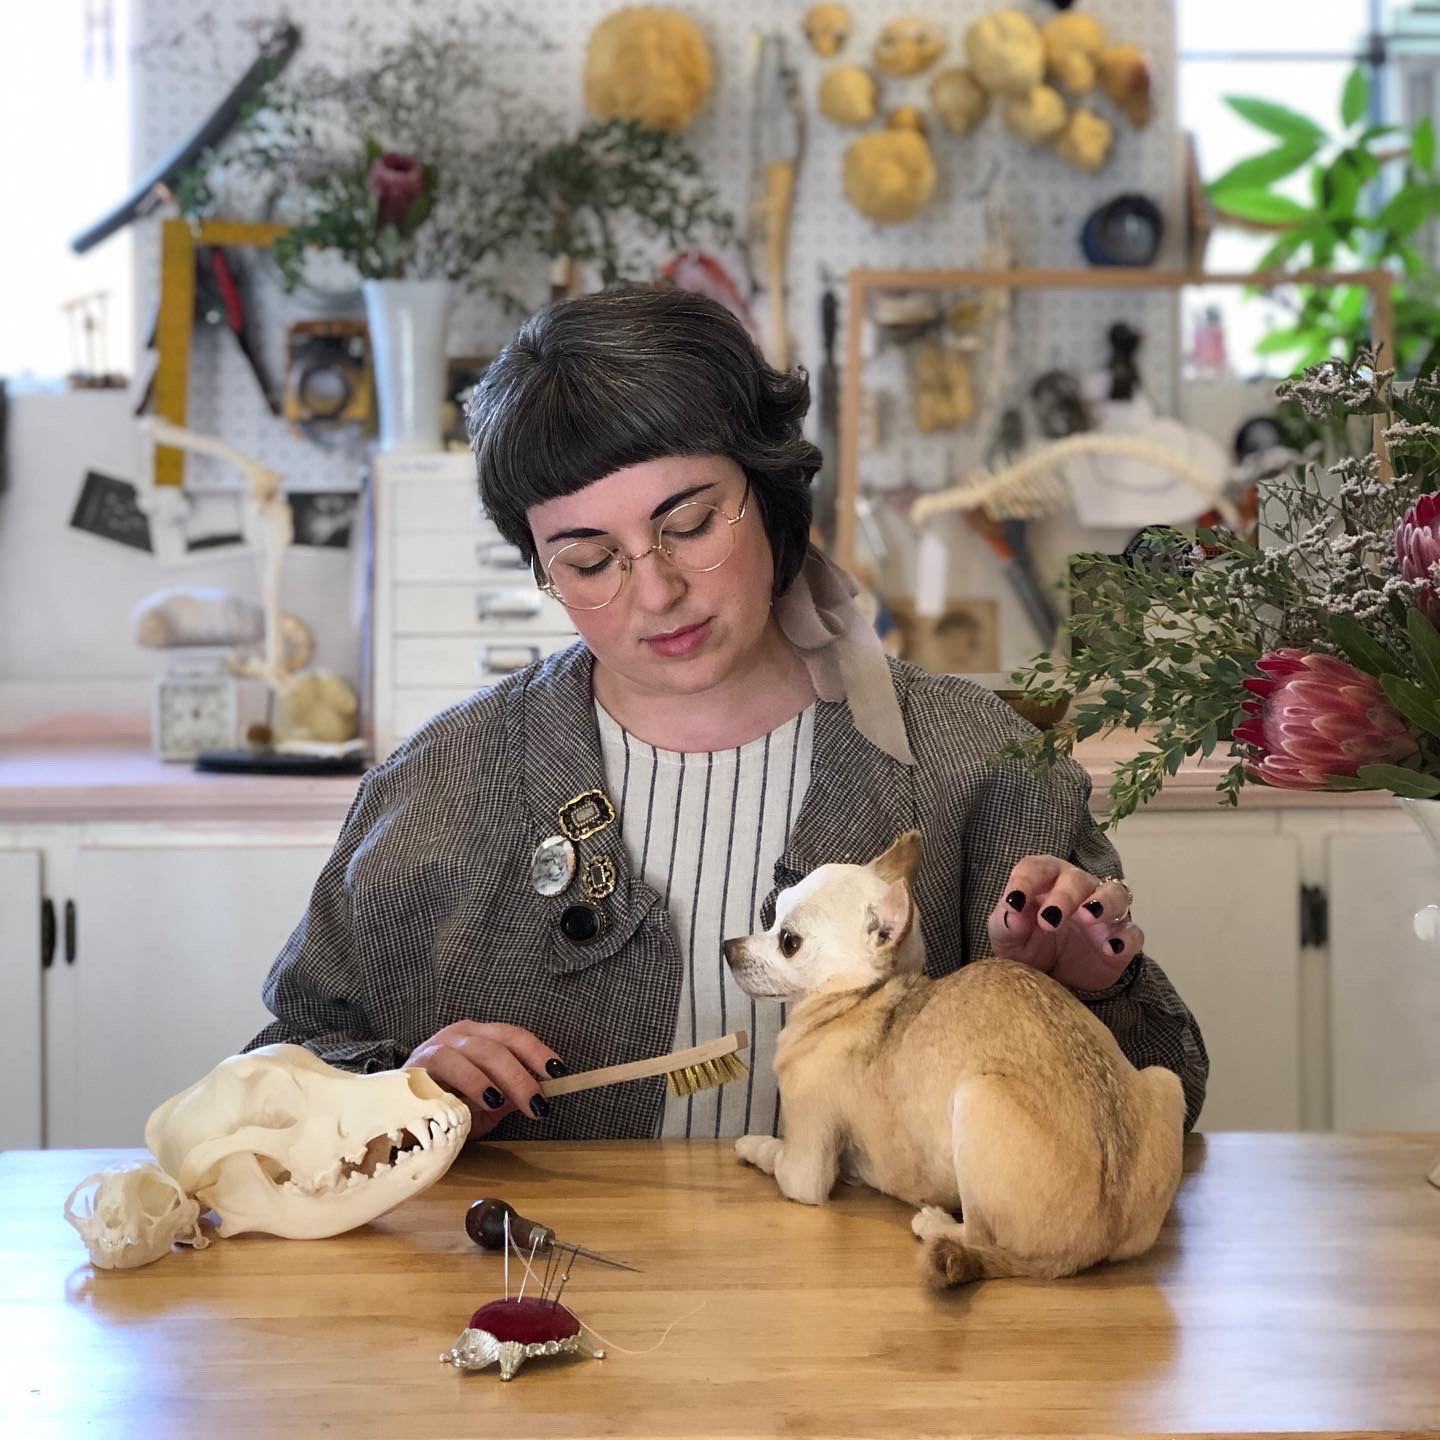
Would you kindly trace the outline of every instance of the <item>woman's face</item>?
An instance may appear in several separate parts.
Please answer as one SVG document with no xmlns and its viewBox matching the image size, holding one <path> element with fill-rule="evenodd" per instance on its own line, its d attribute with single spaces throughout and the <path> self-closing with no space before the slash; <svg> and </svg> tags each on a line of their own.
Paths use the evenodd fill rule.
<svg viewBox="0 0 1440 1440">
<path fill-rule="evenodd" d="M 756 498 L 751 493 L 744 517 L 733 528 L 734 549 L 718 568 L 703 572 L 680 570 L 656 550 L 634 563 L 619 595 L 602 609 L 568 611 L 598 663 L 636 688 L 660 694 L 699 693 L 742 671 L 761 646 L 771 612 L 773 559 Z M 746 499 L 746 476 L 728 457 L 663 457 L 611 473 L 576 493 L 529 508 L 527 517 L 540 561 L 547 568 L 559 548 L 579 538 L 592 539 L 633 556 L 651 548 L 659 522 L 676 506 L 691 500 L 707 503 L 734 517 Z"/>
</svg>

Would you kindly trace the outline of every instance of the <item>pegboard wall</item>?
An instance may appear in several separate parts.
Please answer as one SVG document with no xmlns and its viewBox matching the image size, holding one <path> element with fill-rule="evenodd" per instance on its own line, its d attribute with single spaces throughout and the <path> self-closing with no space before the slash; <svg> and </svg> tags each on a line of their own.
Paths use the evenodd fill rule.
<svg viewBox="0 0 1440 1440">
<path fill-rule="evenodd" d="M 820 277 L 828 269 L 843 299 L 843 276 L 854 267 L 963 266 L 978 263 L 984 245 L 986 196 L 1005 210 L 1016 265 L 1080 265 L 1078 233 L 1083 216 L 1117 193 L 1140 190 L 1161 204 L 1173 238 L 1182 211 L 1174 88 L 1174 20 L 1170 0 L 1079 0 L 1115 37 L 1141 46 L 1153 70 L 1157 117 L 1147 129 L 1137 132 L 1098 93 L 1090 102 L 1115 123 L 1116 141 L 1106 168 L 1089 176 L 1009 134 L 994 114 L 971 136 L 958 138 L 933 121 L 930 135 L 941 180 L 936 201 L 910 225 L 878 228 L 857 214 L 842 197 L 842 157 L 854 134 L 821 118 L 814 101 L 827 62 L 809 50 L 801 31 L 808 0 L 692 0 L 680 6 L 702 26 L 713 51 L 716 87 L 686 138 L 703 161 L 706 177 L 740 221 L 748 211 L 754 38 L 761 30 L 782 33 L 804 95 L 806 133 L 789 248 L 790 319 L 798 360 L 815 373 L 820 365 Z M 442 27 L 449 16 L 473 18 L 483 7 L 446 0 L 229 0 L 135 0 L 135 168 L 140 173 L 193 130 L 253 59 L 255 25 L 282 12 L 302 29 L 303 45 L 293 64 L 343 69 L 365 37 L 400 38 L 413 23 Z M 1161 408 L 1173 402 L 1176 308 L 1173 296 L 1071 292 L 1032 298 L 1017 313 L 1009 355 L 1017 382 L 1055 365 L 1093 372 L 1105 360 L 1104 331 L 1114 319 L 1126 319 L 1146 335 L 1146 385 Z M 335 454 L 294 438 L 265 410 L 243 361 L 224 333 L 198 330 L 191 382 L 190 424 L 217 434 L 276 468 L 295 489 L 353 488 L 363 459 L 355 450 Z M 546 0 L 510 8 L 549 43 L 497 42 L 496 61 L 509 88 L 582 121 L 581 73 L 588 34 L 619 0 Z M 963 31 L 999 0 L 848 0 L 856 27 L 839 59 L 865 64 L 882 25 L 910 12 L 941 22 L 949 44 L 939 66 L 963 61 Z M 254 288 L 266 364 L 279 379 L 284 325 L 315 312 L 261 272 Z M 451 354 L 493 353 L 514 325 L 488 303 L 466 298 L 456 309 L 449 340 Z M 866 484 L 944 483 L 922 445 L 915 453 L 881 453 L 866 459 Z M 137 232 L 137 318 L 148 315 L 159 280 L 158 226 L 142 223 Z M 905 80 L 882 77 L 882 108 L 911 102 L 928 109 L 928 74 Z M 224 468 L 191 456 L 188 477 L 197 486 L 232 484 Z M 546 279 L 538 260 L 531 271 L 506 277 L 515 291 L 543 299 Z M 1042 23 L 1057 12 L 1047 0 L 1010 0 Z"/>
</svg>

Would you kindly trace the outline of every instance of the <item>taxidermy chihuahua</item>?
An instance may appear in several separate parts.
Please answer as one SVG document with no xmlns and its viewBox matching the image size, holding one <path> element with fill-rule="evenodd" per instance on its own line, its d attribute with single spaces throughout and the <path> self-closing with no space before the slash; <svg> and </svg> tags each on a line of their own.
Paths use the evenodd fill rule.
<svg viewBox="0 0 1440 1440">
<path fill-rule="evenodd" d="M 749 1134 L 736 1141 L 739 1159 L 774 1175 L 784 1196 L 808 1204 L 823 1204 L 840 1174 L 920 1207 L 911 1228 L 925 1244 L 921 1272 L 935 1289 L 993 1276 L 1062 1277 L 1102 1261 L 1137 1257 L 1153 1245 L 1180 1179 L 1184 1102 L 1179 1077 L 1161 1066 L 1135 1070 L 1105 1025 L 1062 985 L 1030 967 L 997 957 L 975 961 L 939 981 L 923 975 L 924 947 L 911 889 L 922 856 L 920 835 L 910 830 L 870 865 L 825 864 L 778 897 L 775 924 L 766 933 L 724 941 L 724 955 L 740 986 L 752 996 L 792 1002 L 774 1060 L 786 1119 L 784 1139 Z"/>
</svg>

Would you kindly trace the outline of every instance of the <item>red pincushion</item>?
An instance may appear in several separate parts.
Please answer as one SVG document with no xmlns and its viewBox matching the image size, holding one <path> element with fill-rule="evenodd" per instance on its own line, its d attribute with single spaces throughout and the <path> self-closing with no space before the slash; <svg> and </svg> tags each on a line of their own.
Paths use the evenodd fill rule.
<svg viewBox="0 0 1440 1440">
<path fill-rule="evenodd" d="M 577 1317 L 566 1307 L 547 1300 L 532 1297 L 495 1300 L 476 1310 L 469 1321 L 470 1329 L 481 1329 L 495 1336 L 497 1340 L 529 1344 L 562 1340 L 577 1335 L 581 1327 Z"/>
</svg>

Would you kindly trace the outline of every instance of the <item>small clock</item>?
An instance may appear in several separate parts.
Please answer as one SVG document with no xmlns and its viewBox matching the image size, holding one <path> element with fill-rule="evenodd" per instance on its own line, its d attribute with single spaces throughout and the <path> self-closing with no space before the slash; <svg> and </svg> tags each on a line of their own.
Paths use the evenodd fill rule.
<svg viewBox="0 0 1440 1440">
<path fill-rule="evenodd" d="M 236 680 L 227 674 L 205 675 L 162 675 L 156 683 L 153 731 L 155 749 L 160 758 L 168 761 L 193 760 L 202 750 L 230 748 L 236 744 L 237 708 Z"/>
</svg>

